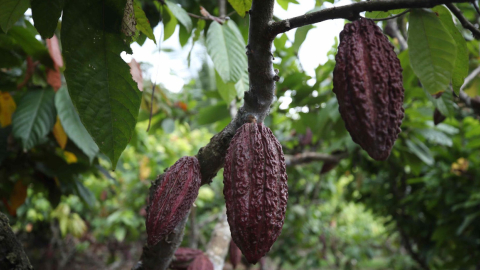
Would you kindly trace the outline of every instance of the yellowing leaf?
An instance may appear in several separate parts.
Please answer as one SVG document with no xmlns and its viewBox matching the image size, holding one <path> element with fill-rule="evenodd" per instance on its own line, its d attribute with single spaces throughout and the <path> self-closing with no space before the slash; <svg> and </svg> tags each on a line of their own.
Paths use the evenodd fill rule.
<svg viewBox="0 0 480 270">
<path fill-rule="evenodd" d="M 15 102 L 11 96 L 8 92 L 0 92 L 0 123 L 1 127 L 5 127 L 11 124 L 12 120 L 12 116 L 15 110 L 16 110 L 16 106 Z"/>
<path fill-rule="evenodd" d="M 149 161 L 148 157 L 144 156 L 141 161 L 139 171 L 140 171 L 139 176 L 141 180 L 145 180 L 146 179 L 150 176 L 151 172 L 151 169 L 149 165 Z"/>
<path fill-rule="evenodd" d="M 455 175 L 460 175 L 467 171 L 469 166 L 469 161 L 464 158 L 459 158 L 456 162 L 452 164 L 451 169 L 452 173 L 457 174 Z"/>
<path fill-rule="evenodd" d="M 66 149 L 65 148 L 68 138 L 65 132 L 58 116 L 57 117 L 56 122 L 53 129 L 53 134 L 56 140 L 62 149 Z"/>
<path fill-rule="evenodd" d="M 12 216 L 16 216 L 16 210 L 25 202 L 27 195 L 27 190 L 28 186 L 23 184 L 21 180 L 20 180 L 15 183 L 13 191 L 10 196 L 10 205 L 9 209 L 10 213 Z"/>
<path fill-rule="evenodd" d="M 68 164 L 76 163 L 78 160 L 76 156 L 72 153 L 68 151 L 64 151 L 65 160 L 66 160 Z"/>
</svg>

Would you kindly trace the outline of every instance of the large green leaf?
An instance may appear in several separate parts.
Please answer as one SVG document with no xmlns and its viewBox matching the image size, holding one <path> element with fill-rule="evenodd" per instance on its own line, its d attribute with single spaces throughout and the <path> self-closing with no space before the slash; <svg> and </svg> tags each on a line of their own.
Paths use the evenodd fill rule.
<svg viewBox="0 0 480 270">
<path fill-rule="evenodd" d="M 434 94 L 445 91 L 451 80 L 456 58 L 456 47 L 455 42 L 451 35 L 440 20 L 434 13 L 423 10 L 413 10 L 410 15 L 408 34 L 409 55 L 412 68 L 420 80 L 423 86 L 430 94 Z"/>
<path fill-rule="evenodd" d="M 225 83 L 219 75 L 218 72 L 215 72 L 216 81 L 216 85 L 220 95 L 224 101 L 228 104 L 233 100 L 234 100 L 237 94 L 236 88 L 235 87 L 235 83 L 231 82 L 229 82 Z"/>
<path fill-rule="evenodd" d="M 8 32 L 8 31 L 14 24 L 25 12 L 29 6 L 30 2 L 29 0 L 2 0 L 0 3 L 0 26 L 4 32 Z"/>
<path fill-rule="evenodd" d="M 210 106 L 200 109 L 198 115 L 198 124 L 201 125 L 210 124 L 218 121 L 228 117 L 230 116 L 227 107 L 226 103 L 222 102 L 220 102 L 213 106 Z"/>
<path fill-rule="evenodd" d="M 428 147 L 422 142 L 416 138 L 412 138 L 412 140 L 406 140 L 406 144 L 409 150 L 414 154 L 421 160 L 430 166 L 434 164 L 434 159 Z"/>
<path fill-rule="evenodd" d="M 28 150 L 44 140 L 48 133 L 53 129 L 56 113 L 54 103 L 54 90 L 48 87 L 47 89 L 28 91 L 20 101 L 16 110 L 12 118 L 13 134 L 15 138 L 21 139 L 24 150 Z"/>
<path fill-rule="evenodd" d="M 456 44 L 456 52 L 457 54 L 452 76 L 452 84 L 454 91 L 458 94 L 460 89 L 464 82 L 464 81 L 468 74 L 469 68 L 469 58 L 468 53 L 467 44 L 463 36 L 454 24 L 452 15 L 446 7 L 442 6 L 438 6 L 433 9 L 437 14 L 439 18 L 443 24 L 452 36 Z"/>
<path fill-rule="evenodd" d="M 173 32 L 174 34 L 178 22 L 176 18 L 170 9 L 166 8 L 163 8 L 162 17 L 162 21 L 164 25 L 164 40 L 166 40 L 173 35 Z"/>
<path fill-rule="evenodd" d="M 134 10 L 136 22 L 136 28 L 143 33 L 150 39 L 154 41 L 156 45 L 156 40 L 153 31 L 149 22 L 145 14 L 145 13 L 141 7 L 141 3 L 137 0 L 134 3 Z"/>
<path fill-rule="evenodd" d="M 250 10 L 252 4 L 252 0 L 228 0 L 231 5 L 240 16 L 244 17 L 246 13 L 246 12 Z"/>
<path fill-rule="evenodd" d="M 34 21 L 34 25 L 42 37 L 47 38 L 51 38 L 53 35 L 57 27 L 58 21 L 61 15 L 62 10 L 64 5 L 64 0 L 52 0 L 48 1 L 42 0 L 32 0 L 31 3 L 32 12 L 32 16 Z"/>
<path fill-rule="evenodd" d="M 215 68 L 224 82 L 238 82 L 247 68 L 247 61 L 245 53 L 243 38 L 240 38 L 236 30 L 236 26 L 233 21 L 230 20 L 222 26 L 216 22 L 212 22 L 207 34 L 207 50 L 213 61 Z"/>
<path fill-rule="evenodd" d="M 13 39 L 23 50 L 27 54 L 38 60 L 45 65 L 50 66 L 48 67 L 53 67 L 53 62 L 46 47 L 38 40 L 34 37 L 36 33 L 32 33 L 29 29 L 19 26 L 13 26 L 10 30 L 7 35 Z M 32 26 L 33 32 L 35 32 L 35 30 Z"/>
<path fill-rule="evenodd" d="M 81 121 L 101 150 L 112 162 L 115 169 L 118 159 L 130 140 L 136 124 L 141 98 L 141 94 L 132 78 L 129 66 L 120 58 L 120 52 L 125 51 L 131 53 L 128 40 L 121 32 L 121 27 L 124 7 L 126 1 L 100 0 L 93 1 L 69 0 L 65 5 L 62 24 L 62 43 L 66 66 L 65 75 L 70 96 L 79 114 Z"/>
<path fill-rule="evenodd" d="M 64 85 L 57 92 L 55 96 L 55 106 L 62 125 L 65 131 L 68 136 L 89 158 L 90 162 L 92 162 L 94 157 L 98 154 L 99 148 L 85 128 L 81 121 L 79 116 L 77 112 L 74 107 L 67 89 Z"/>
<path fill-rule="evenodd" d="M 178 5 L 175 3 L 168 1 L 166 1 L 168 8 L 182 25 L 184 25 L 189 33 L 192 29 L 192 21 L 190 17 L 186 11 Z"/>
</svg>

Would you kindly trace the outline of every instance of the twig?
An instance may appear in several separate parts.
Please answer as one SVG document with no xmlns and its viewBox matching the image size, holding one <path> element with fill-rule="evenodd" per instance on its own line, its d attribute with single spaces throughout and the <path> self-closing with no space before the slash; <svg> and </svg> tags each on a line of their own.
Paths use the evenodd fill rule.
<svg viewBox="0 0 480 270">
<path fill-rule="evenodd" d="M 374 21 L 385 21 L 397 18 L 406 14 L 407 12 L 408 14 L 411 10 L 412 9 L 408 9 L 396 15 L 384 18 L 375 19 L 371 19 L 370 17 L 370 19 Z"/>
<path fill-rule="evenodd" d="M 302 153 L 294 155 L 285 155 L 285 162 L 286 166 L 290 166 L 308 163 L 315 161 L 336 162 L 337 162 L 342 159 L 348 157 L 348 153 L 347 152 L 337 155 L 330 155 L 321 153 L 311 152 L 304 152 L 306 153 Z"/>
<path fill-rule="evenodd" d="M 473 0 L 472 3 L 472 4 L 479 15 L 480 15 L 480 9 L 477 2 L 475 1 L 477 0 Z"/>
<path fill-rule="evenodd" d="M 221 24 L 225 23 L 223 22 L 225 21 L 221 19 L 213 16 L 209 17 L 206 17 L 198 15 L 191 13 L 186 13 L 191 17 L 192 17 L 203 20 L 209 20 L 216 21 Z"/>
<path fill-rule="evenodd" d="M 456 6 L 451 3 L 447 3 L 446 5 L 450 10 L 457 18 L 461 23 L 463 27 L 471 31 L 473 35 L 476 39 L 480 39 L 480 30 L 477 28 L 465 18 L 461 12 Z"/>
<path fill-rule="evenodd" d="M 359 18 L 361 12 L 370 11 L 382 11 L 407 8 L 430 8 L 439 5 L 457 2 L 468 2 L 471 0 L 421 0 L 423 1 L 415 0 L 397 0 L 393 1 L 365 1 L 343 6 L 329 8 L 288 19 L 277 22 L 273 22 L 270 28 L 273 39 L 277 35 L 302 26 L 313 24 L 332 19 L 343 19 L 354 20 Z"/>
</svg>

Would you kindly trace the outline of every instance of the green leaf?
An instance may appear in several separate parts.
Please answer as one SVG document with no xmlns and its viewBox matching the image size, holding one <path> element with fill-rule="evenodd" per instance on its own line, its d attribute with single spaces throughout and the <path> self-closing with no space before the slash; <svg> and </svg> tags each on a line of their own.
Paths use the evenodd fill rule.
<svg viewBox="0 0 480 270">
<path fill-rule="evenodd" d="M 77 112 L 72 102 L 66 86 L 62 86 L 57 92 L 55 96 L 55 106 L 62 125 L 65 131 L 68 136 L 77 146 L 80 150 L 81 149 L 88 157 L 91 163 L 97 154 L 99 150 L 99 148 L 83 125 Z"/>
<path fill-rule="evenodd" d="M 43 64 L 50 67 L 53 67 L 53 62 L 46 47 L 40 41 L 36 39 L 34 34 L 26 28 L 19 26 L 13 26 L 10 30 L 7 35 L 13 39 L 17 44 L 21 46 L 25 53 L 40 61 Z"/>
<path fill-rule="evenodd" d="M 465 217 L 462 223 L 458 228 L 456 232 L 457 235 L 463 234 L 462 233 L 474 220 L 480 216 L 480 212 L 475 212 L 477 213 L 470 214 Z"/>
<path fill-rule="evenodd" d="M 438 130 L 430 128 L 426 128 L 428 129 L 419 129 L 415 131 L 421 134 L 424 138 L 433 143 L 437 143 L 437 144 L 446 146 L 451 147 L 453 144 L 453 140 L 444 133 Z"/>
<path fill-rule="evenodd" d="M 246 12 L 250 10 L 252 4 L 252 0 L 228 0 L 231 5 L 240 16 L 245 17 L 246 13 Z"/>
<path fill-rule="evenodd" d="M 237 94 L 236 92 L 235 83 L 233 82 L 229 82 L 225 83 L 219 75 L 218 72 L 215 72 L 216 82 L 217 88 L 223 100 L 228 104 L 233 100 L 234 100 Z"/>
<path fill-rule="evenodd" d="M 442 22 L 445 27 L 449 32 L 453 38 L 456 44 L 456 58 L 455 65 L 453 70 L 452 79 L 452 85 L 454 90 L 458 95 L 460 89 L 463 84 L 465 79 L 468 75 L 469 67 L 469 58 L 468 53 L 467 44 L 463 36 L 457 28 L 452 18 L 452 14 L 450 12 L 446 7 L 442 6 L 438 6 L 432 9 L 437 13 L 439 18 Z"/>
<path fill-rule="evenodd" d="M 292 46 L 293 50 L 298 53 L 299 49 L 305 40 L 309 31 L 314 28 L 316 27 L 312 25 L 308 25 L 297 29 L 295 33 L 295 39 Z"/>
<path fill-rule="evenodd" d="M 169 1 L 166 1 L 168 8 L 176 18 L 182 25 L 184 25 L 189 33 L 192 29 L 192 21 L 190 17 L 186 11 L 177 4 Z"/>
<path fill-rule="evenodd" d="M 244 93 L 248 91 L 249 89 L 249 76 L 248 72 L 245 71 L 243 76 L 242 77 L 235 85 L 236 92 L 238 97 L 241 99 L 243 99 L 244 95 Z"/>
<path fill-rule="evenodd" d="M 65 75 L 70 96 L 79 114 L 81 121 L 101 150 L 112 162 L 113 169 L 115 168 L 119 157 L 131 139 L 136 124 L 141 98 L 141 94 L 132 78 L 129 66 L 120 58 L 120 53 L 124 51 L 131 53 L 128 40 L 122 35 L 121 30 L 125 0 L 121 1 L 108 0 L 100 1 L 69 0 L 65 5 L 62 24 L 62 43 L 66 66 Z"/>
<path fill-rule="evenodd" d="M 378 11 L 366 12 L 365 17 L 373 19 L 376 19 L 387 18 L 393 15 L 399 14 L 405 11 L 405 9 L 395 9 L 397 10 L 382 11 Z"/>
<path fill-rule="evenodd" d="M 17 109 L 12 118 L 13 134 L 15 138 L 21 139 L 24 150 L 28 150 L 44 140 L 48 133 L 53 129 L 56 113 L 54 103 L 54 91 L 50 88 L 45 89 L 29 91 L 23 96 L 18 105 Z"/>
<path fill-rule="evenodd" d="M 84 203 L 86 203 L 89 207 L 93 207 L 95 203 L 96 200 L 94 194 L 79 181 L 80 180 L 75 179 L 74 181 L 75 185 L 75 189 L 76 193 L 81 199 Z"/>
<path fill-rule="evenodd" d="M 414 154 L 421 160 L 427 164 L 428 165 L 432 166 L 434 163 L 434 159 L 430 151 L 426 145 L 422 142 L 416 138 L 412 138 L 412 140 L 406 140 L 406 144 L 409 150 Z"/>
<path fill-rule="evenodd" d="M 171 37 L 175 31 L 178 22 L 177 20 L 173 13 L 172 13 L 170 9 L 166 8 L 164 8 L 162 14 L 162 21 L 164 25 L 164 41 Z"/>
<path fill-rule="evenodd" d="M 16 21 L 20 19 L 25 12 L 29 6 L 30 2 L 29 0 L 2 0 L 0 3 L 0 26 L 6 34 L 13 25 L 14 25 Z"/>
<path fill-rule="evenodd" d="M 150 39 L 156 43 L 156 40 L 153 31 L 149 22 L 142 8 L 141 7 L 141 3 L 137 0 L 134 3 L 134 10 L 136 22 L 136 29 L 143 33 Z"/>
<path fill-rule="evenodd" d="M 240 39 L 237 32 L 235 31 L 236 27 L 233 21 L 230 20 L 222 26 L 216 22 L 212 22 L 207 33 L 207 50 L 213 61 L 215 68 L 224 82 L 237 82 L 241 77 L 247 68 L 247 59 L 245 53 L 243 38 Z"/>
<path fill-rule="evenodd" d="M 200 125 L 204 125 L 213 123 L 228 117 L 230 116 L 227 107 L 226 103 L 222 102 L 220 102 L 215 105 L 201 108 L 198 114 L 198 124 Z"/>
<path fill-rule="evenodd" d="M 193 50 L 193 48 L 195 44 L 199 39 L 202 31 L 204 30 L 205 26 L 206 25 L 205 20 L 198 20 L 197 25 L 195 29 L 194 34 L 192 41 L 192 46 L 187 57 L 188 62 L 188 66 L 190 67 L 191 59 L 191 54 Z"/>
<path fill-rule="evenodd" d="M 53 35 L 57 27 L 58 21 L 61 15 L 62 10 L 64 5 L 64 0 L 52 0 L 48 1 L 42 0 L 31 0 L 32 17 L 34 21 L 34 25 L 42 37 L 47 38 L 51 38 Z"/>
<path fill-rule="evenodd" d="M 291 3 L 296 4 L 300 4 L 295 0 L 277 0 L 277 3 L 285 10 L 289 9 L 288 8 L 288 5 Z"/>
<path fill-rule="evenodd" d="M 434 13 L 423 10 L 413 10 L 410 14 L 410 23 L 408 31 L 409 38 L 408 39 L 410 62 L 413 70 L 420 80 L 423 86 L 430 94 L 434 94 L 445 91 L 451 80 L 456 58 L 456 47 L 455 42 L 448 30 L 445 28 L 440 20 Z"/>
</svg>

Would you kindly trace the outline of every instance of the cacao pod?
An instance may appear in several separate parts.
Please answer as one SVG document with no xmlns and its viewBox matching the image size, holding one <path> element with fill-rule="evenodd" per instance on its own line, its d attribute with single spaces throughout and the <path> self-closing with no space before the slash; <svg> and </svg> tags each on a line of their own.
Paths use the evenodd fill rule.
<svg viewBox="0 0 480 270">
<path fill-rule="evenodd" d="M 172 166 L 166 171 L 162 179 L 154 192 L 153 197 L 150 201 L 149 209 L 147 213 L 146 228 L 148 237 L 147 241 L 149 245 L 155 245 L 174 230 L 175 226 L 187 215 L 193 203 L 197 197 L 201 181 L 200 166 L 196 157 L 182 157 Z"/>
<path fill-rule="evenodd" d="M 241 261 L 241 257 L 242 255 L 241 251 L 234 242 L 233 240 L 231 241 L 230 242 L 229 251 L 229 255 L 230 261 L 233 267 L 233 269 L 236 269 L 237 265 L 239 265 Z"/>
<path fill-rule="evenodd" d="M 345 25 L 344 29 L 340 34 L 340 43 L 336 57 L 336 64 L 333 74 L 333 91 L 336 95 L 338 100 L 340 113 L 351 136 L 353 141 L 360 145 L 375 160 L 386 160 L 400 131 L 400 127 L 404 114 L 403 104 L 404 92 L 402 81 L 402 70 L 400 62 L 387 38 L 382 31 L 371 19 L 361 19 Z"/>
<path fill-rule="evenodd" d="M 252 123 L 247 123 L 238 129 L 230 144 L 226 155 L 224 171 L 224 196 L 226 201 L 227 217 L 233 240 L 250 263 L 255 263 L 268 252 L 280 234 L 284 221 L 287 203 L 288 193 L 286 169 L 282 147 L 269 128 L 262 124 Z"/>
<path fill-rule="evenodd" d="M 170 264 L 170 269 L 181 270 L 186 270 L 195 258 L 203 254 L 204 253 L 200 250 L 189 248 L 184 247 L 180 247 L 175 251 L 174 258 Z"/>
<path fill-rule="evenodd" d="M 212 263 L 208 257 L 206 255 L 202 254 L 202 255 L 196 257 L 194 260 L 189 266 L 187 270 L 214 270 L 214 267 Z"/>
</svg>

